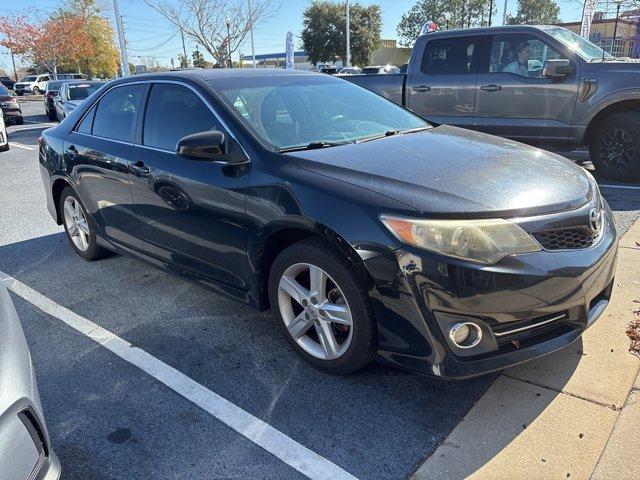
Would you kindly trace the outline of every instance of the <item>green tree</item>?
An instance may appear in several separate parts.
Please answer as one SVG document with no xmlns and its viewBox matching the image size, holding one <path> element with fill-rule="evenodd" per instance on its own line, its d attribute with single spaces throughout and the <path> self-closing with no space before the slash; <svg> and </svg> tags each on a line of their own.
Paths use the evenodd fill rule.
<svg viewBox="0 0 640 480">
<path fill-rule="evenodd" d="M 189 59 L 186 55 L 180 54 L 178 55 L 179 67 L 180 68 L 188 68 L 190 67 L 190 63 Z"/>
<path fill-rule="evenodd" d="M 205 68 L 207 67 L 207 63 L 204 58 L 203 54 L 196 48 L 197 49 L 192 52 L 192 63 L 193 67 L 198 68 Z"/>
<path fill-rule="evenodd" d="M 518 5 L 516 15 L 514 16 L 509 15 L 507 19 L 507 23 L 513 25 L 553 24 L 559 23 L 561 21 L 559 17 L 560 9 L 557 3 L 553 0 L 518 0 Z"/>
<path fill-rule="evenodd" d="M 346 63 L 346 3 L 342 2 L 336 3 L 326 0 L 315 0 L 303 11 L 303 25 L 302 38 L 303 46 L 311 63 L 330 62 L 338 58 Z M 365 7 L 353 2 L 350 6 L 350 40 L 351 60 L 354 65 L 366 65 L 370 57 L 379 47 L 381 43 L 380 39 L 382 24 L 380 7 L 376 5 Z"/>
<path fill-rule="evenodd" d="M 403 45 L 412 46 L 418 36 L 425 22 L 430 20 L 435 22 L 440 30 L 488 25 L 490 4 L 490 0 L 419 0 L 409 11 L 402 15 L 401 20 L 397 27 L 397 32 Z M 496 8 L 494 0 L 493 14 L 495 14 Z"/>
</svg>

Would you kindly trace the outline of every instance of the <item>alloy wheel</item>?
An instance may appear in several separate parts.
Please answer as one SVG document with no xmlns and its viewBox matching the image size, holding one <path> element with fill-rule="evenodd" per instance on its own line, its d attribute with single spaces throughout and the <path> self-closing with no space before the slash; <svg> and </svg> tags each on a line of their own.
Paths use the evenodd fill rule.
<svg viewBox="0 0 640 480">
<path fill-rule="evenodd" d="M 603 163 L 612 170 L 627 167 L 632 163 L 635 156 L 635 147 L 632 136 L 627 131 L 617 128 L 606 131 L 603 135 L 601 140 L 602 144 L 601 158 Z"/>
<path fill-rule="evenodd" d="M 340 357 L 348 350 L 353 334 L 353 323 L 351 310 L 342 291 L 336 282 L 320 267 L 307 263 L 296 263 L 287 268 L 280 279 L 278 289 L 278 301 L 281 314 L 288 332 L 301 348 L 312 356 L 324 360 L 332 360 Z"/>
<path fill-rule="evenodd" d="M 90 245 L 90 235 L 88 223 L 83 209 L 78 200 L 71 196 L 69 196 L 65 199 L 63 208 L 65 225 L 69 236 L 77 249 L 83 252 L 87 251 Z"/>
</svg>

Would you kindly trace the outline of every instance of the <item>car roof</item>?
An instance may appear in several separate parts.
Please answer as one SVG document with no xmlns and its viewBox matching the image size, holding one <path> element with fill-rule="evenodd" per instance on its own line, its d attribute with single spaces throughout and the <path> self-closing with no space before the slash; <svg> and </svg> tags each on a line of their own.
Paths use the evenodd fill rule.
<svg viewBox="0 0 640 480">
<path fill-rule="evenodd" d="M 445 37 L 457 35 L 471 35 L 503 33 L 512 33 L 535 30 L 543 30 L 547 28 L 558 27 L 553 25 L 506 25 L 502 26 L 480 27 L 444 30 L 438 30 L 431 32 L 427 32 L 419 37 L 427 37 L 431 38 L 436 37 Z"/>
<path fill-rule="evenodd" d="M 75 80 L 62 80 L 63 83 L 69 85 L 76 85 L 95 84 L 106 83 L 105 81 L 93 80 L 85 80 L 79 79 Z"/>
<path fill-rule="evenodd" d="M 206 81 L 210 80 L 234 78 L 238 78 L 262 76 L 278 76 L 307 75 L 312 75 L 325 76 L 322 74 L 299 70 L 291 70 L 272 68 L 226 68 L 224 69 L 197 69 L 143 74 L 127 77 L 130 81 L 147 80 L 152 80 L 160 77 L 191 78 L 195 78 Z"/>
</svg>

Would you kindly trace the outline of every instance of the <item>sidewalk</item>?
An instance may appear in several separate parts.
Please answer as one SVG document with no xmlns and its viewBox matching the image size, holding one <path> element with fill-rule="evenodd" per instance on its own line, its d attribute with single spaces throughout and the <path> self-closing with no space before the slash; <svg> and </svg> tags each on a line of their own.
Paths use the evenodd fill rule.
<svg viewBox="0 0 640 480">
<path fill-rule="evenodd" d="M 612 301 L 602 317 L 574 344 L 558 352 L 504 371 L 447 438 L 414 474 L 412 480 L 473 478 L 478 479 L 509 479 L 516 478 L 539 479 L 553 478 L 626 480 L 638 478 L 640 470 L 640 397 L 638 374 L 640 360 L 629 353 L 629 340 L 624 330 L 640 306 L 634 300 L 640 300 L 640 245 L 640 219 L 631 228 L 621 240 L 617 273 Z"/>
</svg>

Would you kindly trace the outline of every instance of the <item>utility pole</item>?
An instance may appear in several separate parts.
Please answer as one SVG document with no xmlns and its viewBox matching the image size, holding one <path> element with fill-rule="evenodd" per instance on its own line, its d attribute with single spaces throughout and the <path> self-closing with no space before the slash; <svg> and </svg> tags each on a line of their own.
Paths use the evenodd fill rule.
<svg viewBox="0 0 640 480">
<path fill-rule="evenodd" d="M 492 20 L 493 1 L 494 0 L 490 0 L 489 17 L 488 22 L 488 26 L 491 26 Z"/>
<path fill-rule="evenodd" d="M 122 22 L 122 19 L 120 13 L 118 0 L 113 0 L 115 17 L 119 40 L 120 53 L 122 68 L 122 76 L 125 77 L 129 76 L 129 63 L 126 44 Z"/>
<path fill-rule="evenodd" d="M 227 45 L 228 63 L 227 68 L 232 68 L 231 50 L 230 37 L 230 29 L 231 23 L 229 19 L 226 19 L 225 21 L 227 29 Z"/>
<path fill-rule="evenodd" d="M 505 0 L 504 2 L 503 19 L 502 24 L 505 25 L 507 24 L 507 12 L 508 0 Z"/>
<path fill-rule="evenodd" d="M 253 26 L 252 13 L 252 9 L 251 0 L 248 0 L 248 4 L 249 16 L 251 23 L 250 34 L 251 48 L 252 60 L 252 64 L 253 68 L 256 68 L 255 50 L 254 45 Z"/>
<path fill-rule="evenodd" d="M 346 0 L 346 63 L 345 67 L 350 67 L 351 65 L 350 39 L 350 11 L 349 2 L 350 1 Z"/>
<path fill-rule="evenodd" d="M 187 53 L 185 43 L 184 33 L 182 28 L 180 28 L 181 36 L 182 41 L 183 53 L 185 60 L 187 59 Z"/>
<path fill-rule="evenodd" d="M 15 62 L 15 58 L 12 50 L 10 49 L 9 49 L 11 57 L 14 75 L 15 80 L 16 82 L 19 80 L 17 74 L 16 66 Z"/>
</svg>

